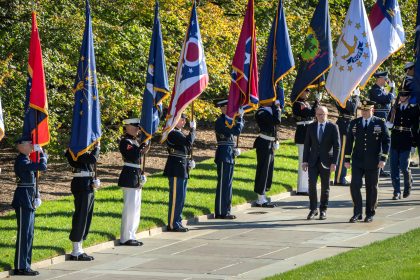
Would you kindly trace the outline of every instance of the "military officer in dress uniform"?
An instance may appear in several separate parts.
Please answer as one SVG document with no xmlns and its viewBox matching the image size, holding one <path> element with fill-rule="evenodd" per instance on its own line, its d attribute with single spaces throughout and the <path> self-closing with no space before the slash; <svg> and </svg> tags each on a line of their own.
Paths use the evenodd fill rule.
<svg viewBox="0 0 420 280">
<path fill-rule="evenodd" d="M 410 195 L 412 184 L 411 171 L 409 168 L 409 160 L 411 148 L 415 145 L 415 131 L 417 131 L 419 124 L 419 106 L 416 104 L 409 104 L 410 92 L 403 89 L 399 93 L 399 104 L 394 105 L 388 117 L 387 126 L 392 130 L 391 135 L 390 166 L 391 164 L 391 177 L 394 190 L 393 196 L 393 200 L 401 199 L 400 182 L 400 169 L 404 177 L 404 186 L 403 197 L 405 198 Z"/>
<path fill-rule="evenodd" d="M 99 157 L 100 147 L 99 142 L 96 143 L 92 151 L 87 151 L 76 159 L 75 159 L 67 148 L 65 155 L 70 165 L 73 169 L 73 178 L 71 182 L 71 191 L 74 197 L 74 201 L 75 211 L 72 218 L 72 227 L 69 238 L 72 241 L 73 249 L 70 256 L 70 260 L 75 261 L 90 261 L 94 260 L 94 257 L 88 255 L 83 251 L 82 242 L 87 238 L 93 214 L 94 202 L 94 190 L 100 186 L 100 180 L 95 178 L 95 165 Z"/>
<path fill-rule="evenodd" d="M 257 123 L 259 127 L 259 134 L 254 143 L 253 147 L 256 148 L 257 160 L 256 177 L 255 175 L 254 191 L 258 196 L 255 206 L 258 207 L 263 207 L 272 208 L 276 206 L 268 202 L 265 194 L 271 189 L 274 166 L 274 151 L 280 147 L 276 139 L 276 126 L 280 124 L 281 120 L 281 113 L 280 104 L 278 100 L 274 102 L 268 103 L 257 110 L 255 117 Z"/>
<path fill-rule="evenodd" d="M 308 195 L 309 191 L 308 184 L 308 171 L 303 171 L 302 167 L 303 159 L 303 155 L 304 145 L 307 127 L 310 124 L 314 122 L 315 115 L 316 109 L 319 103 L 319 100 L 316 100 L 312 106 L 307 102 L 308 96 L 310 94 L 310 90 L 306 89 L 297 100 L 293 104 L 292 110 L 294 118 L 297 126 L 295 134 L 295 143 L 298 147 L 298 159 L 299 157 L 298 170 L 297 194 L 302 195 Z"/>
<path fill-rule="evenodd" d="M 217 171 L 218 177 L 215 201 L 215 219 L 234 219 L 237 217 L 231 214 L 232 188 L 232 183 L 234 167 L 234 158 L 240 154 L 239 148 L 235 148 L 234 136 L 239 136 L 244 126 L 243 117 L 243 109 L 240 110 L 239 115 L 236 119 L 235 124 L 232 128 L 226 127 L 226 119 L 225 115 L 227 110 L 227 106 L 228 100 L 218 101 L 216 105 L 221 108 L 222 114 L 217 119 L 215 125 L 215 129 L 217 144 L 217 148 L 215 156 L 215 162 L 217 166 Z"/>
<path fill-rule="evenodd" d="M 47 160 L 46 156 L 39 145 L 32 145 L 31 140 L 22 138 L 16 142 L 19 153 L 15 161 L 14 170 L 16 175 L 17 187 L 13 197 L 12 206 L 15 210 L 17 221 L 17 231 L 16 247 L 14 263 L 14 275 L 36 276 L 40 273 L 31 269 L 32 248 L 34 233 L 34 229 L 35 209 L 40 206 L 41 202 L 39 195 L 36 191 L 36 171 L 45 171 L 47 168 Z M 31 162 L 29 155 L 33 150 L 41 153 L 39 163 Z"/>
<path fill-rule="evenodd" d="M 373 75 L 376 79 L 376 82 L 369 91 L 369 99 L 377 104 L 375 104 L 374 116 L 381 118 L 386 120 L 390 111 L 392 102 L 395 98 L 394 90 L 396 84 L 388 79 L 388 72 L 384 71 L 382 72 L 377 72 Z M 381 169 L 380 174 L 381 177 L 388 177 L 391 175 L 387 172 Z M 387 83 L 391 88 L 389 92 L 388 92 L 383 88 Z"/>
<path fill-rule="evenodd" d="M 360 101 L 359 98 L 360 92 L 358 89 L 353 92 L 353 94 L 346 102 L 345 108 L 342 108 L 337 102 L 336 105 L 339 115 L 336 123 L 339 127 L 341 148 L 337 168 L 335 175 L 334 185 L 344 185 L 346 186 L 350 184 L 346 179 L 347 169 L 344 165 L 344 161 L 345 147 L 347 139 L 347 132 L 351 121 L 355 118 Z"/>
<path fill-rule="evenodd" d="M 414 66 L 415 66 L 414 62 L 407 62 L 404 67 L 405 72 L 406 70 L 406 75 L 404 79 L 402 88 L 405 90 L 409 91 L 410 93 L 409 103 L 412 104 L 416 104 L 417 102 L 416 94 L 414 90 L 415 90 L 414 87 L 415 86 L 414 81 Z"/>
<path fill-rule="evenodd" d="M 130 246 L 140 246 L 144 244 L 136 239 L 136 233 L 140 222 L 141 204 L 141 195 L 142 187 L 146 181 L 146 177 L 141 173 L 141 157 L 146 151 L 146 144 L 144 143 L 140 144 L 137 137 L 140 130 L 140 119 L 136 118 L 132 118 L 123 120 L 125 134 L 121 139 L 119 145 L 119 149 L 122 155 L 124 161 L 124 165 L 118 180 L 118 184 L 123 190 L 124 205 L 122 214 L 121 231 L 120 244 Z"/>
<path fill-rule="evenodd" d="M 361 189 L 363 182 L 363 176 L 365 177 L 366 199 L 365 222 L 372 222 L 377 205 L 379 170 L 384 167 L 388 155 L 390 143 L 390 135 L 383 119 L 373 116 L 373 110 L 374 102 L 365 100 L 361 104 L 362 116 L 350 122 L 348 134 L 348 140 L 346 144 L 345 157 L 345 162 L 346 168 L 350 168 L 350 162 L 352 169 L 352 177 L 350 187 L 354 208 L 353 216 L 349 219 L 351 224 L 362 220 L 362 202 Z"/>
<path fill-rule="evenodd" d="M 195 121 L 190 121 L 190 133 L 186 136 L 181 129 L 185 126 L 186 120 L 186 115 L 182 114 L 175 128 L 169 133 L 166 141 L 169 155 L 165 167 L 163 175 L 168 177 L 169 183 L 169 197 L 168 220 L 167 230 L 177 232 L 187 232 L 188 228 L 182 226 L 182 213 L 184 205 L 187 188 L 187 184 L 189 176 L 189 170 L 195 167 L 195 164 L 190 155 L 193 143 L 195 139 L 196 131 L 196 125 Z"/>
</svg>

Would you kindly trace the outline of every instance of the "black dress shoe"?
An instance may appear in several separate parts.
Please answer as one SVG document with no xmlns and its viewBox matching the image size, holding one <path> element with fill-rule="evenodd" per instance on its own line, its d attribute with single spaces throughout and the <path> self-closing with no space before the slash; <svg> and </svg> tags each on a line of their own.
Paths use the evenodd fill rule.
<svg viewBox="0 0 420 280">
<path fill-rule="evenodd" d="M 404 191 L 403 196 L 403 198 L 405 198 L 409 197 L 410 193 L 410 191 L 406 191 L 408 192 Z"/>
<path fill-rule="evenodd" d="M 188 232 L 189 230 L 188 228 L 184 227 L 180 227 L 173 229 L 171 229 L 168 225 L 167 227 L 167 231 L 170 232 Z"/>
<path fill-rule="evenodd" d="M 355 223 L 359 221 L 362 221 L 363 218 L 361 214 L 359 215 L 355 215 L 350 218 L 349 222 L 351 223 Z"/>
<path fill-rule="evenodd" d="M 307 218 L 307 220 L 315 219 L 313 218 L 318 215 L 318 210 L 311 210 L 308 215 Z"/>
<path fill-rule="evenodd" d="M 392 198 L 392 200 L 397 200 L 401 199 L 401 198 L 400 194 L 394 194 Z"/>
<path fill-rule="evenodd" d="M 37 271 L 35 271 L 29 268 L 27 269 L 15 269 L 14 271 L 14 275 L 32 276 L 36 276 L 39 275 L 39 272 Z"/>
<path fill-rule="evenodd" d="M 296 195 L 305 196 L 309 196 L 308 192 L 296 192 Z"/>
<path fill-rule="evenodd" d="M 373 220 L 373 216 L 366 216 L 364 220 L 364 222 L 369 223 L 371 223 Z"/>
<path fill-rule="evenodd" d="M 70 255 L 70 260 L 73 261 L 90 261 L 94 260 L 94 257 L 90 256 L 85 253 L 84 253 L 82 254 L 81 254 L 77 256 Z"/>
<path fill-rule="evenodd" d="M 236 216 L 231 214 L 226 214 L 228 215 L 215 215 L 215 219 L 232 219 L 230 220 L 236 219 Z"/>
<path fill-rule="evenodd" d="M 385 171 L 381 171 L 380 173 L 380 177 L 390 177 L 390 173 Z"/>
<path fill-rule="evenodd" d="M 321 210 L 319 219 L 321 220 L 325 220 L 327 218 L 326 215 L 326 211 L 322 211 Z"/>
<path fill-rule="evenodd" d="M 261 204 L 255 203 L 255 207 L 270 208 L 275 208 L 276 206 L 276 205 L 266 202 Z"/>
<path fill-rule="evenodd" d="M 129 240 L 123 243 L 120 242 L 120 245 L 125 246 L 142 246 L 143 244 L 143 242 L 136 240 Z"/>
</svg>

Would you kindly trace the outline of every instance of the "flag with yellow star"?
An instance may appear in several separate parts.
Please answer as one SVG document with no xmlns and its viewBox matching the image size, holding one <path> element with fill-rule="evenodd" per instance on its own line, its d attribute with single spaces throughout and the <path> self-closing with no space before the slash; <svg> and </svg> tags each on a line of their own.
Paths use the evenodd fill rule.
<svg viewBox="0 0 420 280">
<path fill-rule="evenodd" d="M 101 122 L 100 105 L 97 86 L 96 64 L 95 60 L 93 36 L 89 2 L 86 0 L 86 21 L 77 73 L 76 79 L 73 90 L 75 101 L 73 109 L 73 118 L 72 123 L 71 138 L 69 147 L 69 151 L 74 160 L 85 153 L 99 141 L 102 134 L 101 129 Z"/>
<path fill-rule="evenodd" d="M 373 35 L 364 5 L 363 0 L 352 0 L 349 7 L 344 23 L 341 34 L 334 53 L 333 61 L 333 65 L 329 73 L 325 87 L 331 96 L 344 108 L 347 101 L 353 92 L 359 85 L 361 81 L 375 63 L 377 58 L 377 51 Z"/>
</svg>

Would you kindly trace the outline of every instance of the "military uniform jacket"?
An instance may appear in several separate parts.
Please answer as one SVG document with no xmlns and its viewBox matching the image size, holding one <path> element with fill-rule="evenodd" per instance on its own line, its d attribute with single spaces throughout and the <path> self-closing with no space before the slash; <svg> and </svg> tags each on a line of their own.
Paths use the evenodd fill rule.
<svg viewBox="0 0 420 280">
<path fill-rule="evenodd" d="M 193 143 L 195 139 L 195 130 L 191 130 L 186 137 L 180 129 L 174 128 L 168 135 L 167 141 L 166 141 L 169 154 L 165 167 L 163 175 L 168 177 L 189 178 L 188 166 L 188 162 L 190 158 L 190 154 Z"/>
<path fill-rule="evenodd" d="M 12 207 L 16 209 L 20 207 L 30 209 L 34 209 L 33 203 L 35 196 L 35 175 L 36 171 L 45 171 L 47 168 L 47 159 L 43 153 L 40 154 L 40 159 L 39 163 L 35 163 L 30 160 L 29 157 L 21 153 L 20 153 L 15 160 L 14 169 L 16 175 L 16 179 L 18 187 L 15 191 L 12 203 Z M 28 187 L 19 187 L 19 185 L 24 186 L 30 186 Z"/>
<path fill-rule="evenodd" d="M 298 124 L 300 122 L 305 122 L 312 121 L 314 120 L 316 108 L 318 107 L 318 101 L 315 101 L 314 105 L 311 108 L 310 104 L 302 99 L 298 99 L 293 105 L 292 109 L 294 118 Z M 296 144 L 304 144 L 308 124 L 304 125 L 297 125 L 296 131 L 295 134 L 295 139 L 294 139 Z"/>
<path fill-rule="evenodd" d="M 415 91 L 415 87 L 414 78 L 413 76 L 409 76 L 407 75 L 404 80 L 403 88 L 408 91 L 410 92 L 410 96 L 409 103 L 412 104 L 416 104 L 417 97 Z"/>
<path fill-rule="evenodd" d="M 383 119 L 372 116 L 367 129 L 365 130 L 362 123 L 364 119 L 361 117 L 351 121 L 348 133 L 348 139 L 345 150 L 345 161 L 348 162 L 352 159 L 352 164 L 360 168 L 367 169 L 375 169 L 379 163 L 379 161 L 386 161 L 390 146 L 390 137 L 388 129 L 386 127 Z"/>
<path fill-rule="evenodd" d="M 412 146 L 417 146 L 415 145 L 416 139 L 415 139 L 419 123 L 419 106 L 416 104 L 407 104 L 405 110 L 401 111 L 401 103 L 396 108 L 394 121 L 394 125 L 392 129 L 391 136 L 391 148 L 396 150 L 405 151 L 410 150 Z M 388 115 L 388 122 L 391 118 L 391 114 Z"/>
<path fill-rule="evenodd" d="M 140 179 L 141 171 L 140 167 L 141 161 L 141 152 L 145 145 L 138 142 L 136 138 L 126 133 L 121 139 L 119 145 L 119 149 L 122 155 L 124 162 L 129 164 L 138 165 L 138 167 L 128 166 L 124 165 L 121 173 L 119 177 L 118 185 L 121 187 L 132 188 L 138 188 L 140 185 Z"/>
<path fill-rule="evenodd" d="M 235 144 L 234 140 L 234 136 L 238 136 L 241 132 L 244 126 L 243 119 L 239 117 L 236 120 L 236 124 L 231 128 L 227 127 L 225 122 L 227 117 L 223 114 L 217 118 L 215 125 L 215 129 L 217 144 L 217 148 L 215 156 L 215 162 L 217 163 L 224 162 L 234 164 L 234 148 Z"/>
<path fill-rule="evenodd" d="M 86 172 L 94 172 L 94 167 L 99 157 L 100 148 L 96 147 L 90 152 L 87 152 L 82 155 L 78 157 L 77 161 L 74 161 L 71 155 L 68 150 L 67 150 L 65 155 L 70 165 L 73 169 L 73 173 L 78 173 L 83 171 Z M 93 181 L 94 175 L 89 177 L 73 177 L 71 184 L 71 189 L 72 193 L 82 192 L 90 190 L 93 190 Z"/>
<path fill-rule="evenodd" d="M 351 121 L 355 117 L 359 103 L 359 97 L 357 96 L 352 96 L 351 98 L 346 101 L 346 107 L 342 108 L 337 102 L 336 106 L 339 114 L 339 116 L 336 123 L 337 124 L 339 129 L 340 135 L 347 135 L 347 131 Z"/>
<path fill-rule="evenodd" d="M 271 137 L 276 137 L 276 125 L 279 125 L 281 122 L 281 114 L 280 109 L 276 106 L 272 106 L 270 107 L 260 107 L 255 114 L 255 118 L 257 123 L 259 127 L 259 133 Z M 273 149 L 274 141 L 267 140 L 260 137 L 257 137 L 254 143 L 254 148 L 263 149 Z"/>
<path fill-rule="evenodd" d="M 379 86 L 375 83 L 369 91 L 369 99 L 372 101 L 376 102 L 374 113 L 375 116 L 382 118 L 387 118 L 389 112 L 391 108 L 391 103 L 394 98 L 395 98 L 394 94 L 391 93 L 387 94 L 384 89 Z"/>
</svg>

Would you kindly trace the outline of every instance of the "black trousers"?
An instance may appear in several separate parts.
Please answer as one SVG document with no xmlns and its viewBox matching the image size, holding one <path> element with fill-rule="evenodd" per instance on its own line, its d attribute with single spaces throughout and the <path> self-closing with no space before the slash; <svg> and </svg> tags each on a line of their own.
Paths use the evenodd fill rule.
<svg viewBox="0 0 420 280">
<path fill-rule="evenodd" d="M 363 182 L 363 176 L 365 176 L 366 200 L 366 207 L 365 212 L 367 216 L 375 216 L 375 209 L 377 208 L 378 192 L 378 186 L 379 168 L 370 169 L 366 169 L 362 168 L 352 165 L 352 178 L 350 187 L 351 193 L 352 198 L 354 206 L 354 215 L 361 215 L 363 212 L 363 207 L 362 205 L 363 201 L 361 193 L 361 189 Z"/>
<path fill-rule="evenodd" d="M 257 161 L 257 166 L 255 180 L 254 188 L 254 192 L 258 194 L 263 195 L 270 190 L 272 183 L 274 164 L 274 153 L 273 149 L 261 148 L 256 147 Z"/>
<path fill-rule="evenodd" d="M 79 242 L 86 239 L 88 234 L 93 214 L 94 202 L 94 193 L 93 189 L 88 191 L 78 192 L 73 193 L 74 199 L 75 212 L 74 212 L 72 220 L 72 227 L 71 232 L 69 238 L 72 242 Z"/>
<path fill-rule="evenodd" d="M 329 185 L 330 173 L 329 165 L 328 168 L 324 168 L 319 160 L 316 165 L 308 168 L 309 188 L 310 210 L 316 210 L 318 205 L 317 190 L 317 185 L 318 175 L 321 179 L 321 187 L 320 206 L 320 210 L 323 211 L 327 210 L 328 206 L 330 186 Z"/>
</svg>

